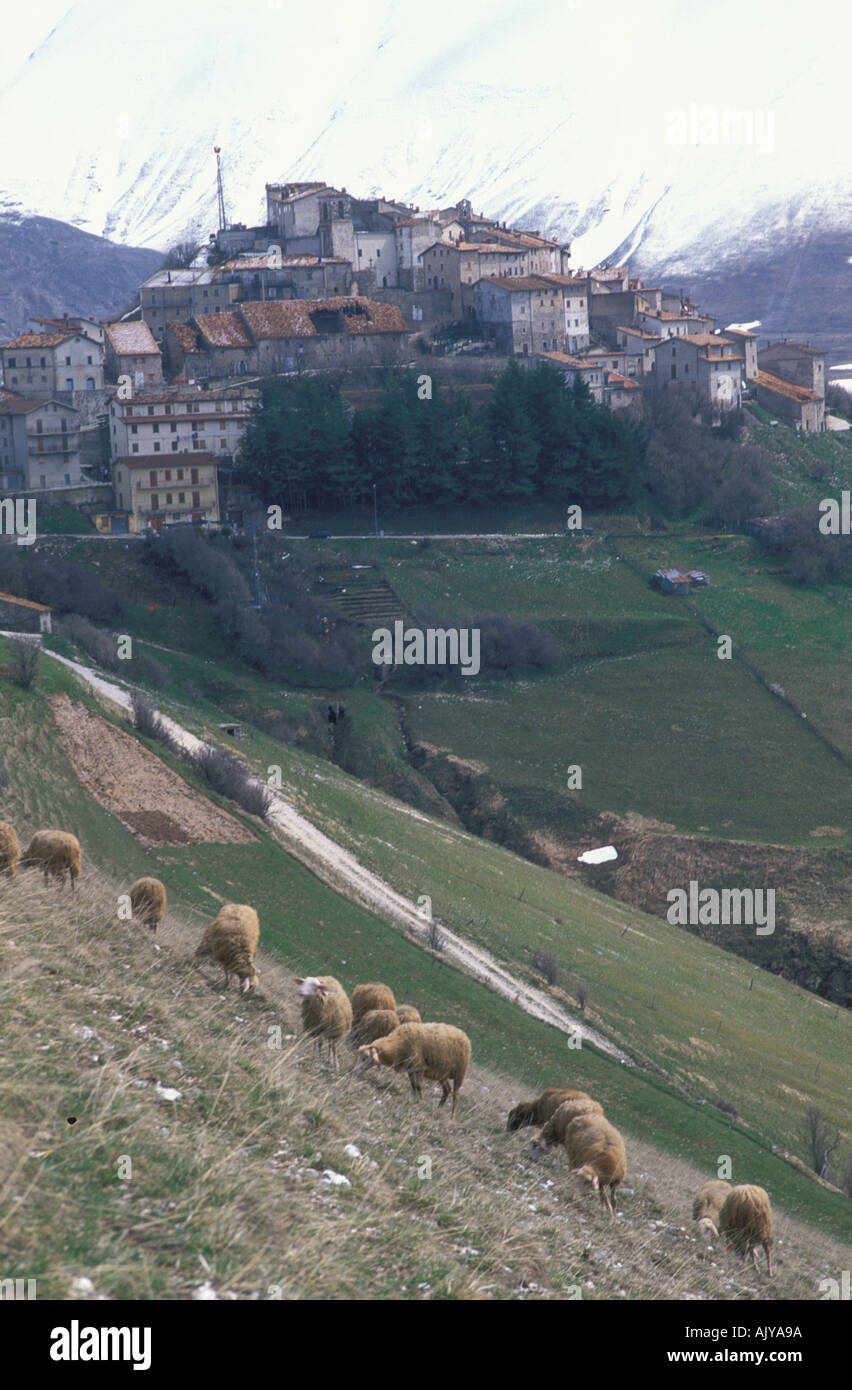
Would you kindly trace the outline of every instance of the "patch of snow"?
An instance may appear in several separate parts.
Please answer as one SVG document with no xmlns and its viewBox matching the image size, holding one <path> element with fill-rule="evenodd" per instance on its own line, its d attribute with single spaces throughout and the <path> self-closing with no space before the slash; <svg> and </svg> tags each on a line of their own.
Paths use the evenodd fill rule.
<svg viewBox="0 0 852 1390">
<path fill-rule="evenodd" d="M 617 851 L 614 846 L 609 845 L 596 849 L 587 851 L 579 856 L 577 862 L 592 864 L 599 864 L 617 859 L 618 855 Z"/>
</svg>

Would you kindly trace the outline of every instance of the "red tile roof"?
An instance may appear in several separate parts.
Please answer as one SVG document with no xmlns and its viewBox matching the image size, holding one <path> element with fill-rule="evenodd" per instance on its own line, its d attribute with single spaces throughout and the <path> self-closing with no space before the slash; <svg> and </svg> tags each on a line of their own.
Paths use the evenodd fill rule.
<svg viewBox="0 0 852 1390">
<path fill-rule="evenodd" d="M 189 323 L 182 322 L 168 321 L 165 328 L 172 332 L 179 346 L 184 353 L 190 353 L 202 350 L 197 330 Z"/>
<path fill-rule="evenodd" d="M 1 345 L 4 350 L 12 348 L 20 349 L 33 348 L 45 348 L 57 346 L 71 338 L 81 336 L 79 331 L 59 331 L 51 333 L 25 333 Z"/>
<path fill-rule="evenodd" d="M 758 370 L 755 381 L 758 386 L 774 393 L 794 400 L 801 404 L 822 399 L 812 390 L 787 381 L 762 370 Z"/>
<path fill-rule="evenodd" d="M 218 314 L 194 315 L 194 322 L 207 345 L 211 348 L 237 348 L 250 349 L 254 346 L 253 341 L 244 324 L 236 312 Z"/>
<path fill-rule="evenodd" d="M 408 329 L 399 306 L 372 301 L 364 297 L 337 296 L 322 300 L 303 300 L 248 302 L 241 304 L 239 311 L 255 340 L 319 336 L 314 317 L 325 313 L 342 313 L 345 331 L 354 334 L 407 333 Z"/>
<path fill-rule="evenodd" d="M 153 355 L 160 356 L 160 350 L 146 322 L 141 320 L 132 322 L 122 322 L 106 325 L 105 330 L 106 336 L 116 355 Z"/>
</svg>

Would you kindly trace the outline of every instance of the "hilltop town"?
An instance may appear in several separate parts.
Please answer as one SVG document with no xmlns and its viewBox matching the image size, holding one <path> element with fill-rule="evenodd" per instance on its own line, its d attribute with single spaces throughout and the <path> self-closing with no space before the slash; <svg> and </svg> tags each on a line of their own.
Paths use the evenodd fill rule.
<svg viewBox="0 0 852 1390">
<path fill-rule="evenodd" d="M 644 385 L 674 382 L 693 388 L 716 422 L 751 399 L 784 425 L 812 433 L 826 429 L 824 352 L 786 340 L 760 346 L 756 334 L 741 326 L 718 330 L 715 319 L 679 293 L 632 277 L 628 265 L 572 268 L 570 245 L 474 212 L 469 200 L 427 211 L 383 198 L 362 199 L 323 182 L 266 184 L 267 223 L 259 227 L 223 223 L 187 267 L 161 268 L 139 287 L 139 304 L 110 324 L 86 317 L 34 318 L 31 329 L 0 345 L 0 485 L 4 492 L 67 501 L 91 514 L 103 532 L 158 530 L 166 524 L 234 520 L 220 498 L 220 472 L 232 473 L 246 423 L 259 404 L 261 379 L 290 374 L 380 372 L 440 353 L 446 365 L 480 363 L 483 380 L 508 359 L 532 367 L 547 362 L 570 383 L 581 378 L 595 402 L 612 410 L 639 412 Z"/>
</svg>

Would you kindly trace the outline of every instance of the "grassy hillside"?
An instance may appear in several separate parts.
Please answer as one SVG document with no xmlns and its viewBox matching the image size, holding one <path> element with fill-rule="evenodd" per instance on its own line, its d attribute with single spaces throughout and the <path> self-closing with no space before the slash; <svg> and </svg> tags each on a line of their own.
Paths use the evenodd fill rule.
<svg viewBox="0 0 852 1390">
<path fill-rule="evenodd" d="M 720 1154 L 731 1154 L 736 1171 L 764 1183 L 789 1213 L 839 1232 L 850 1228 L 849 1203 L 805 1178 L 781 1153 L 802 1154 L 801 1109 L 811 1099 L 843 1130 L 843 1152 L 850 1143 L 847 1090 L 848 1017 L 773 976 L 756 973 L 734 957 L 442 823 L 412 812 L 306 752 L 284 747 L 258 732 L 243 746 L 259 766 L 281 765 L 287 792 L 298 807 L 410 898 L 430 892 L 437 917 L 513 966 L 521 977 L 537 979 L 531 960 L 537 950 L 556 949 L 565 973 L 553 993 L 571 1006 L 578 974 L 588 986 L 587 1020 L 623 1047 L 639 1064 L 630 1068 L 590 1047 L 570 1049 L 567 1040 L 423 951 L 386 923 L 341 897 L 286 854 L 260 826 L 252 845 L 197 845 L 146 850 L 80 788 L 56 738 L 45 694 L 24 696 L 2 684 L 2 717 L 15 732 L 16 757 L 8 757 L 4 805 L 24 836 L 46 821 L 65 824 L 83 838 L 88 859 L 119 884 L 146 870 L 163 876 L 176 905 L 200 927 L 223 899 L 254 902 L 261 915 L 265 946 L 300 972 L 330 971 L 351 987 L 361 978 L 384 977 L 425 1012 L 466 1026 L 481 1064 L 536 1089 L 561 1077 L 581 1080 L 633 1134 L 710 1173 Z M 720 1099 L 736 1105 L 743 1120 L 734 1126 L 712 1103 Z M 51 669 L 47 685 L 74 690 L 74 678 Z"/>
</svg>

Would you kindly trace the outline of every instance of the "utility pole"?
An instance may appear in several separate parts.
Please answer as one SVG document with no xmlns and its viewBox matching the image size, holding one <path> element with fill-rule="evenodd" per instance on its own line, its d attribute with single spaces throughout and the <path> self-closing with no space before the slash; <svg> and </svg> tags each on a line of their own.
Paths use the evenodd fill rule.
<svg viewBox="0 0 852 1390">
<path fill-rule="evenodd" d="M 253 567 L 254 593 L 255 601 L 254 606 L 257 611 L 260 611 L 261 605 L 260 599 L 259 580 L 256 541 L 256 536 L 257 526 L 255 522 L 251 522 L 251 527 L 253 554 Z"/>
<path fill-rule="evenodd" d="M 372 484 L 374 508 L 374 529 L 376 540 L 378 537 L 377 503 L 377 485 L 374 480 Z"/>
<path fill-rule="evenodd" d="M 214 150 L 217 162 L 217 188 L 218 210 L 219 230 L 222 231 L 226 230 L 226 222 L 224 198 L 220 156 L 221 154 L 221 147 L 215 145 Z"/>
</svg>

